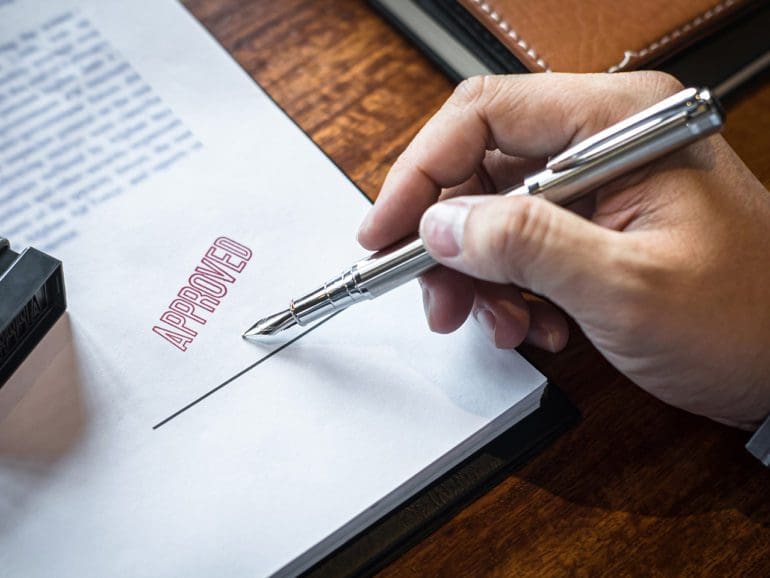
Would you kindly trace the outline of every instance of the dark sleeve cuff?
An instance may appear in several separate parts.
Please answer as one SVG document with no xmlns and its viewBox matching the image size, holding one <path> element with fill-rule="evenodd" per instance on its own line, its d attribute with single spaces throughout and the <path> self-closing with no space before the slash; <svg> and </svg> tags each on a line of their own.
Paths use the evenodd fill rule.
<svg viewBox="0 0 770 578">
<path fill-rule="evenodd" d="M 746 449 L 763 463 L 766 467 L 770 467 L 770 416 L 762 424 L 750 439 L 746 445 Z"/>
</svg>

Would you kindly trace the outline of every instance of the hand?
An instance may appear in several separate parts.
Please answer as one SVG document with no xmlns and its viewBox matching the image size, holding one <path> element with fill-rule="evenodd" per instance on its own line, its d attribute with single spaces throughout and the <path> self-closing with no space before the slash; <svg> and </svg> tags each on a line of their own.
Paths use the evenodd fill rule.
<svg viewBox="0 0 770 578">
<path fill-rule="evenodd" d="M 683 88 L 667 74 L 640 72 L 610 75 L 528 75 L 473 78 L 463 83 L 434 117 L 423 128 L 393 166 L 375 204 L 359 230 L 359 240 L 367 249 L 379 249 L 418 229 L 430 253 L 446 267 L 436 268 L 422 278 L 428 324 L 436 332 L 450 332 L 461 326 L 471 311 L 498 348 L 512 348 L 525 341 L 554 352 L 566 346 L 568 325 L 556 305 L 573 317 L 596 347 L 626 376 L 663 401 L 729 424 L 751 429 L 770 413 L 770 211 L 770 195 L 719 135 L 709 138 L 598 189 L 592 198 L 569 210 L 539 199 L 483 196 L 515 184 L 542 165 L 546 158 Z"/>
</svg>

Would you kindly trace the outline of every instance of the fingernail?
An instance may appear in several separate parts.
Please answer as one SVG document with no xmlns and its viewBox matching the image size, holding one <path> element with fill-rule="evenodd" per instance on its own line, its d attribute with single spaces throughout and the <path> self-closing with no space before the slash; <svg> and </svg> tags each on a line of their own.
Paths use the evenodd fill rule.
<svg viewBox="0 0 770 578">
<path fill-rule="evenodd" d="M 474 317 L 484 331 L 493 343 L 495 343 L 495 337 L 496 319 L 493 313 L 487 309 L 478 309 L 474 311 Z"/>
<path fill-rule="evenodd" d="M 530 328 L 526 341 L 540 348 L 553 353 L 557 352 L 560 348 L 561 344 L 561 338 L 560 334 L 557 330 L 553 330 L 546 327 L 532 325 Z"/>
<path fill-rule="evenodd" d="M 421 279 L 419 280 L 422 290 L 422 295 L 424 311 L 427 320 L 430 324 L 430 313 L 431 295 L 429 289 L 423 284 Z"/>
<path fill-rule="evenodd" d="M 463 234 L 465 223 L 470 207 L 465 203 L 445 201 L 436 204 L 429 208 L 423 216 L 420 228 L 421 237 L 437 256 L 444 257 L 455 257 L 461 253 Z"/>
</svg>

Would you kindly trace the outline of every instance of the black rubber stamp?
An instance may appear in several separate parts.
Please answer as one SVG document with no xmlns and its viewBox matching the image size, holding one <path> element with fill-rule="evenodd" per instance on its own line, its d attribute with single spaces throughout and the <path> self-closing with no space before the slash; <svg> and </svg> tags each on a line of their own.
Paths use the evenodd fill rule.
<svg viewBox="0 0 770 578">
<path fill-rule="evenodd" d="M 19 253 L 14 252 L 5 238 L 0 237 L 0 388 L 66 310 L 66 301 L 61 262 L 34 248 L 28 248 Z"/>
</svg>

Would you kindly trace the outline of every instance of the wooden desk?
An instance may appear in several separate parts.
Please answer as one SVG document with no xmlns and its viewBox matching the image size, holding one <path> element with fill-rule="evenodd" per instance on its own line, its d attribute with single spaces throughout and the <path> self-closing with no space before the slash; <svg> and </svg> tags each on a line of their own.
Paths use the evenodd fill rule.
<svg viewBox="0 0 770 578">
<path fill-rule="evenodd" d="M 565 390 L 584 415 L 581 423 L 525 467 L 516 472 L 382 572 L 382 576 L 555 575 L 768 575 L 770 571 L 770 475 L 742 449 L 748 435 L 663 405 L 625 380 L 580 336 L 574 336 L 568 350 L 556 356 L 529 350 L 538 367 Z M 387 169 L 417 130 L 449 95 L 453 84 L 362 2 L 352 0 L 187 0 L 188 7 L 239 62 L 369 196 L 375 197 Z M 765 80 L 730 106 L 727 138 L 766 186 L 770 186 L 770 81 Z"/>
</svg>

